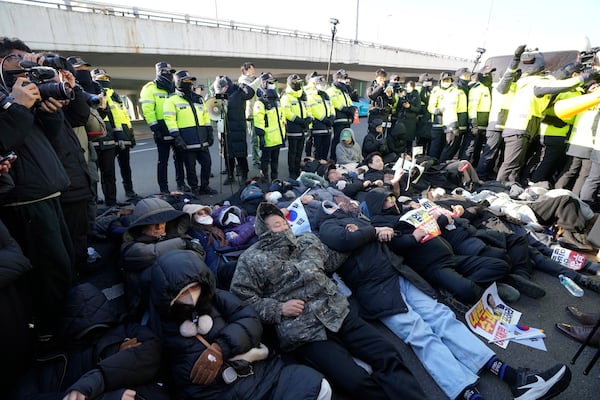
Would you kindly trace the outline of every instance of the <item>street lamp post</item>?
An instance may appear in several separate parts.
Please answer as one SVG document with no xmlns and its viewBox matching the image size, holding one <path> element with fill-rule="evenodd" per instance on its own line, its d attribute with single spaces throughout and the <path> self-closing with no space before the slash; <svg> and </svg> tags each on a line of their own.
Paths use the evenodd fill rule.
<svg viewBox="0 0 600 400">
<path fill-rule="evenodd" d="M 339 24 L 339 20 L 335 18 L 330 18 L 329 22 L 333 25 L 331 29 L 332 35 L 330 53 L 328 64 L 326 82 L 329 83 L 330 69 L 331 64 L 333 49 L 335 36 L 337 31 L 337 24 Z"/>
</svg>

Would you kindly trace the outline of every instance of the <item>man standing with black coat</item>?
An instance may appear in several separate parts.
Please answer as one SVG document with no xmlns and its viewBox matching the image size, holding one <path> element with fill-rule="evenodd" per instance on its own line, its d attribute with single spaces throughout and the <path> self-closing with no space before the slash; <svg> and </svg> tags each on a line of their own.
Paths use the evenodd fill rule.
<svg viewBox="0 0 600 400">
<path fill-rule="evenodd" d="M 19 158 L 13 163 L 10 172 L 16 187 L 3 198 L 0 216 L 34 267 L 32 281 L 35 325 L 40 342 L 50 340 L 61 314 L 65 294 L 72 284 L 72 248 L 68 228 L 65 222 L 59 199 L 61 192 L 67 189 L 70 182 L 67 174 L 46 135 L 58 135 L 64 123 L 62 113 L 57 112 L 63 105 L 52 97 L 42 100 L 38 89 L 25 78 L 20 64 L 21 60 L 43 63 L 44 57 L 33 53 L 22 40 L 0 37 L 0 56 L 2 60 L 2 90 L 7 95 L 2 101 L 0 109 L 0 155 L 13 150 Z"/>
</svg>

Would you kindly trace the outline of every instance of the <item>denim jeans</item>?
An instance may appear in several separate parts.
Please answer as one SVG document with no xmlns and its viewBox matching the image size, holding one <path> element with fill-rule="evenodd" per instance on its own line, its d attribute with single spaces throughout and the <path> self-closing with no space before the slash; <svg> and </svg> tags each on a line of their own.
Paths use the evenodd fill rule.
<svg viewBox="0 0 600 400">
<path fill-rule="evenodd" d="M 409 311 L 381 318 L 382 322 L 395 334 L 406 343 L 410 345 L 423 365 L 438 385 L 450 399 L 454 399 L 468 386 L 475 384 L 479 379 L 477 373 L 495 353 L 470 331 L 463 323 L 456 319 L 452 311 L 447 307 L 421 291 L 403 278 L 399 276 L 401 293 L 407 305 Z"/>
</svg>

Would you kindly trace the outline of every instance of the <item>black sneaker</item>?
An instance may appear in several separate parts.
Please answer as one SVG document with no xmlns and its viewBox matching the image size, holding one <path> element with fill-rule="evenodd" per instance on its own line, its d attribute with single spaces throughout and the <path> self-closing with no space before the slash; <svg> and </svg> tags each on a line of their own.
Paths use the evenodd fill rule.
<svg viewBox="0 0 600 400">
<path fill-rule="evenodd" d="M 508 284 L 502 283 L 497 283 L 497 291 L 499 296 L 504 302 L 509 303 L 513 303 L 519 300 L 520 296 L 520 292 L 516 289 Z"/>
<path fill-rule="evenodd" d="M 200 187 L 197 192 L 198 194 L 203 195 L 213 195 L 218 193 L 219 192 L 215 190 L 208 186 L 204 187 Z"/>
<path fill-rule="evenodd" d="M 177 190 L 180 192 L 191 192 L 192 190 L 189 186 L 184 184 L 185 185 L 179 185 L 177 186 Z"/>
<path fill-rule="evenodd" d="M 138 197 L 138 195 L 135 191 L 131 190 L 127 190 L 125 193 L 125 194 L 128 199 L 132 199 Z"/>
<path fill-rule="evenodd" d="M 532 371 L 525 368 L 521 368 L 517 370 L 517 381 L 515 385 L 510 387 L 514 396 L 514 400 L 543 400 L 553 398 L 565 390 L 569 385 L 571 378 L 571 373 L 569 368 L 563 364 L 558 364 L 553 367 L 545 371 L 541 372 Z"/>
<path fill-rule="evenodd" d="M 580 285 L 597 293 L 600 293 L 600 281 L 598 278 L 591 276 L 579 275 L 573 280 Z"/>
<path fill-rule="evenodd" d="M 537 299 L 545 296 L 546 292 L 543 288 L 534 282 L 527 278 L 517 274 L 509 274 L 506 279 L 508 283 L 516 289 L 521 293 L 531 298 Z"/>
</svg>

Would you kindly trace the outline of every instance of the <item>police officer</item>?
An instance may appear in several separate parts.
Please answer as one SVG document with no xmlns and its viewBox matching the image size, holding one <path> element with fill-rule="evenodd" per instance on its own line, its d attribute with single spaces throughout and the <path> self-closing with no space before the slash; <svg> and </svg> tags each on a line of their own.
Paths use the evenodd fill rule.
<svg viewBox="0 0 600 400">
<path fill-rule="evenodd" d="M 492 77 L 491 73 L 497 69 L 490 66 L 484 66 L 479 72 L 475 74 L 475 82 L 470 88 L 468 94 L 468 104 L 469 130 L 467 130 L 465 138 L 463 142 L 464 146 L 461 151 L 460 159 L 469 160 L 473 166 L 477 166 L 482 148 L 485 141 L 485 130 L 488 124 L 492 100 L 491 93 Z"/>
<path fill-rule="evenodd" d="M 582 88 L 578 87 L 561 93 L 554 97 L 551 104 L 544 112 L 544 116 L 541 122 L 540 129 L 540 144 L 541 148 L 540 152 L 539 161 L 536 166 L 529 179 L 532 182 L 550 181 L 554 173 L 564 165 L 567 140 L 571 132 L 575 117 L 563 119 L 558 118 L 555 114 L 553 105 L 557 101 L 582 95 Z M 585 66 L 578 62 L 573 62 L 564 66 L 553 75 L 558 79 L 562 79 L 579 76 Z"/>
<path fill-rule="evenodd" d="M 521 45 L 515 50 L 513 58 L 500 80 L 492 89 L 492 102 L 489 115 L 488 124 L 485 134 L 485 144 L 479 161 L 477 167 L 478 176 L 483 180 L 495 179 L 496 175 L 495 169 L 499 154 L 503 144 L 502 134 L 508 113 L 516 92 L 516 83 L 520 78 L 522 72 L 518 67 L 520 63 L 521 56 L 525 50 L 526 45 Z"/>
<path fill-rule="evenodd" d="M 334 120 L 336 112 L 334 107 L 327 92 L 327 85 L 325 77 L 314 73 L 309 79 L 309 83 L 305 88 L 308 98 L 308 105 L 310 109 L 310 114 L 313 118 L 311 131 L 311 135 L 314 145 L 314 158 L 318 160 L 326 160 L 329 154 Z M 308 156 L 312 155 L 307 151 Z"/>
<path fill-rule="evenodd" d="M 121 96 L 113 90 L 110 77 L 104 69 L 97 68 L 91 71 L 92 79 L 102 87 L 106 103 L 104 109 L 99 109 L 107 126 L 108 133 L 104 138 L 99 140 L 97 149 L 98 155 L 98 163 L 101 173 L 101 179 L 106 205 L 112 206 L 116 204 L 116 185 L 114 175 L 114 161 L 117 156 L 125 191 L 128 198 L 134 198 L 138 195 L 133 191 L 129 149 L 135 145 L 131 124 Z M 102 168 L 106 168 L 105 173 Z"/>
<path fill-rule="evenodd" d="M 261 75 L 261 85 L 257 93 L 257 100 L 254 106 L 253 115 L 255 131 L 258 136 L 262 153 L 261 158 L 261 167 L 262 179 L 265 180 L 269 177 L 273 180 L 278 178 L 278 166 L 280 149 L 285 144 L 286 134 L 285 116 L 276 89 L 277 81 L 271 73 L 267 72 Z"/>
<path fill-rule="evenodd" d="M 163 112 L 163 104 L 167 97 L 174 92 L 173 75 L 175 71 L 168 62 L 162 61 L 155 64 L 156 74 L 156 79 L 145 84 L 140 93 L 140 99 L 139 101 L 144 118 L 146 122 L 152 130 L 158 153 L 157 174 L 157 180 L 159 187 L 161 193 L 169 193 L 168 180 L 168 163 L 170 151 L 173 144 L 173 139 L 168 130 L 164 121 Z M 178 158 L 174 148 L 173 153 L 177 186 L 178 191 L 186 191 L 184 180 L 183 161 L 181 157 Z"/>
<path fill-rule="evenodd" d="M 214 142 L 213 131 L 207 109 L 201 97 L 196 94 L 194 85 L 196 77 L 191 76 L 187 70 L 180 70 L 174 74 L 175 93 L 166 99 L 163 106 L 164 121 L 173 139 L 174 145 L 183 157 L 188 183 L 194 195 L 212 195 L 218 193 L 208 185 L 209 183 L 212 163 L 209 148 Z M 198 183 L 198 178 L 195 167 L 196 161 L 201 165 L 200 179 L 200 187 Z"/>
<path fill-rule="evenodd" d="M 347 72 L 342 69 L 333 74 L 333 85 L 326 90 L 336 111 L 336 114 L 333 126 L 333 136 L 330 149 L 330 159 L 334 161 L 336 160 L 335 150 L 340 138 L 340 134 L 342 130 L 351 126 L 356 109 L 353 105 L 350 95 L 351 89 L 346 83 L 348 76 Z"/>
<path fill-rule="evenodd" d="M 451 73 L 445 72 L 440 73 L 440 83 L 432 91 L 427 108 L 432 117 L 431 140 L 429 155 L 437 159 L 442 162 L 451 158 L 452 151 L 456 148 L 455 141 L 458 140 L 459 135 L 457 113 L 459 90 L 456 86 L 452 84 L 452 77 Z"/>
<path fill-rule="evenodd" d="M 288 141 L 288 165 L 290 178 L 295 179 L 300 175 L 302 154 L 306 135 L 312 122 L 312 118 L 307 103 L 307 96 L 302 87 L 302 78 L 297 74 L 290 74 L 287 79 L 287 87 L 281 97 L 281 105 L 283 109 L 286 121 L 286 133 Z"/>
</svg>

